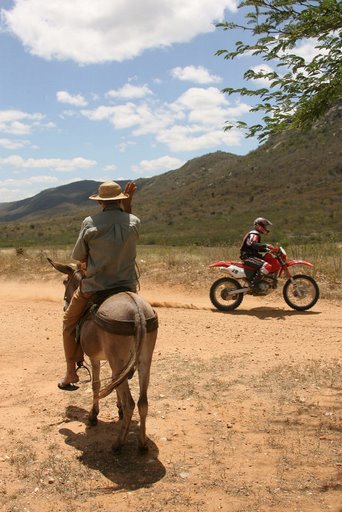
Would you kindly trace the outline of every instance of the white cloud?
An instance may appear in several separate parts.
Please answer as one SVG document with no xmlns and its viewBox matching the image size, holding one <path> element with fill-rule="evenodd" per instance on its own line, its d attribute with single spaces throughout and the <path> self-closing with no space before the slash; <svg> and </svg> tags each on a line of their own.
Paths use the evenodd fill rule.
<svg viewBox="0 0 342 512">
<path fill-rule="evenodd" d="M 2 148 L 13 150 L 22 148 L 28 145 L 28 141 L 24 140 L 17 140 L 4 138 L 0 138 L 0 147 L 4 147 Z"/>
<path fill-rule="evenodd" d="M 251 68 L 255 73 L 259 73 L 261 72 L 266 73 L 270 73 L 274 72 L 273 68 L 270 66 L 266 64 L 261 64 L 255 66 Z M 272 81 L 265 77 L 266 78 L 262 78 L 252 79 L 252 81 L 259 84 L 259 85 L 269 87 Z"/>
<path fill-rule="evenodd" d="M 244 103 L 239 103 L 234 106 L 231 106 L 225 95 L 221 91 L 213 87 L 208 88 L 190 88 L 184 93 L 174 102 L 173 107 L 187 113 L 187 118 L 190 124 L 196 123 L 202 125 L 202 130 L 210 131 L 214 129 L 223 127 L 227 119 L 238 119 L 244 114 L 249 113 L 250 106 Z"/>
<path fill-rule="evenodd" d="M 104 167 L 104 171 L 107 172 L 113 172 L 117 170 L 117 166 L 114 164 L 110 164 L 112 165 L 108 165 Z"/>
<path fill-rule="evenodd" d="M 57 100 L 58 102 L 63 103 L 70 104 L 79 107 L 83 107 L 87 105 L 87 102 L 83 96 L 79 94 L 75 95 L 72 95 L 66 91 L 58 91 L 56 94 Z"/>
<path fill-rule="evenodd" d="M 9 178 L 2 180 L 0 180 L 0 186 L 20 186 L 29 185 L 37 183 L 48 184 L 53 184 L 58 183 L 59 180 L 55 177 L 46 175 L 47 176 L 41 175 L 37 176 L 32 176 L 27 178 L 21 179 L 15 179 Z"/>
<path fill-rule="evenodd" d="M 121 153 L 125 153 L 128 148 L 137 144 L 133 141 L 124 141 L 116 145 L 116 149 Z"/>
<path fill-rule="evenodd" d="M 19 136 L 28 135 L 32 132 L 33 128 L 51 128 L 55 126 L 52 122 L 44 122 L 45 117 L 42 113 L 37 113 L 31 114 L 17 110 L 4 110 L 0 112 L 0 132 L 6 133 L 12 135 L 17 135 Z"/>
<path fill-rule="evenodd" d="M 168 156 L 164 156 L 157 159 L 149 160 L 143 160 L 137 165 L 132 166 L 133 171 L 141 176 L 149 176 L 167 171 L 181 167 L 186 161 L 173 157 Z"/>
<path fill-rule="evenodd" d="M 81 112 L 84 116 L 93 121 L 102 121 L 107 120 L 117 129 L 127 129 L 129 128 L 138 127 L 141 131 L 134 133 L 140 135 L 143 133 L 153 133 L 166 124 L 173 121 L 175 114 L 168 111 L 162 107 L 154 105 L 152 106 L 146 103 L 138 104 L 132 102 L 128 102 L 115 106 L 101 106 L 93 110 L 82 110 Z"/>
<path fill-rule="evenodd" d="M 64 120 L 68 118 L 75 118 L 79 117 L 79 112 L 75 110 L 69 109 L 65 110 L 63 110 L 63 111 L 59 116 L 60 118 Z"/>
<path fill-rule="evenodd" d="M 112 106 L 103 105 L 93 110 L 82 110 L 81 113 L 89 119 L 95 121 L 109 121 L 116 130 L 130 129 L 133 136 L 137 137 L 149 134 L 153 135 L 156 141 L 166 145 L 173 151 L 185 151 L 205 149 L 221 145 L 236 145 L 241 142 L 241 132 L 235 131 L 224 132 L 223 128 L 227 120 L 237 120 L 249 112 L 250 106 L 245 103 L 230 104 L 226 96 L 218 89 L 214 87 L 203 88 L 193 87 L 184 92 L 177 100 L 172 103 L 154 101 L 138 103 L 130 102 Z"/>
<path fill-rule="evenodd" d="M 76 169 L 87 169 L 96 166 L 96 161 L 86 159 L 81 157 L 77 157 L 70 159 L 47 159 L 49 158 L 41 159 L 32 159 L 34 158 L 25 159 L 18 155 L 12 155 L 6 158 L 0 159 L 0 165 L 5 166 L 7 165 L 21 169 L 27 169 L 31 168 L 40 169 L 52 169 L 56 171 L 64 172 L 68 172 L 73 171 Z"/>
<path fill-rule="evenodd" d="M 237 11 L 237 0 L 186 0 L 146 0 L 142 3 L 135 0 L 118 1 L 106 0 L 61 0 L 57 1 L 35 0 L 16 0 L 14 7 L 1 10 L 4 26 L 19 38 L 31 54 L 47 59 L 73 60 L 79 63 L 93 63 L 109 61 L 121 61 L 138 56 L 145 50 L 189 41 L 200 34 L 214 31 L 214 22 L 223 19 L 225 9 Z"/>
<path fill-rule="evenodd" d="M 228 105 L 228 101 L 223 93 L 218 89 L 214 87 L 208 88 L 190 88 L 177 99 L 173 104 L 179 106 L 188 110 L 201 109 L 201 110 L 219 106 L 224 106 Z"/>
<path fill-rule="evenodd" d="M 316 47 L 319 43 L 317 39 L 313 38 L 308 38 L 296 46 L 291 52 L 292 52 L 304 59 L 306 63 L 313 61 L 311 60 L 318 55 L 327 53 L 327 50 L 323 50 Z"/>
<path fill-rule="evenodd" d="M 129 83 L 119 89 L 115 90 L 111 90 L 106 93 L 106 96 L 110 98 L 129 99 L 135 99 L 142 98 L 148 95 L 152 94 L 152 92 L 146 84 L 142 86 L 136 86 Z"/>
<path fill-rule="evenodd" d="M 19 136 L 28 135 L 31 133 L 32 129 L 30 125 L 17 121 L 12 121 L 14 122 L 6 123 L 0 123 L 0 131 L 12 135 L 17 135 Z"/>
<path fill-rule="evenodd" d="M 181 151 L 194 151 L 212 148 L 216 148 L 222 145 L 233 146 L 238 146 L 241 142 L 243 135 L 241 131 L 233 129 L 227 132 L 220 130 L 215 130 L 203 132 L 202 128 L 198 126 L 176 126 L 159 133 L 157 136 L 157 140 L 167 145 L 171 150 L 176 152 Z"/>
<path fill-rule="evenodd" d="M 55 176 L 43 175 L 41 176 L 33 176 L 26 178 L 15 179 L 9 178 L 0 181 L 0 202 L 11 202 L 20 200 L 36 194 L 47 186 L 52 186 L 60 185 L 59 181 Z"/>
<path fill-rule="evenodd" d="M 183 81 L 191 81 L 200 84 L 204 84 L 217 83 L 222 81 L 222 78 L 216 75 L 212 75 L 205 67 L 201 66 L 188 66 L 184 67 L 177 67 L 172 69 L 170 73 L 173 78 Z"/>
<path fill-rule="evenodd" d="M 27 119 L 35 121 L 39 121 L 43 119 L 44 115 L 39 113 L 31 114 L 16 110 L 2 110 L 4 111 L 0 111 L 0 123 L 6 123 L 19 121 L 23 119 Z"/>
<path fill-rule="evenodd" d="M 88 110 L 82 110 L 81 113 L 83 115 L 89 119 L 93 121 L 95 121 L 110 120 L 115 113 L 117 107 L 109 106 L 100 106 L 95 109 L 91 110 L 87 109 Z"/>
</svg>

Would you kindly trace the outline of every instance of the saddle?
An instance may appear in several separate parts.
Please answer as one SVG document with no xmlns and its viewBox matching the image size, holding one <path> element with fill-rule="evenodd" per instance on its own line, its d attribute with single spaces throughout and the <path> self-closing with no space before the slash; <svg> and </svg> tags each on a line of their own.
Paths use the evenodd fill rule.
<svg viewBox="0 0 342 512">
<path fill-rule="evenodd" d="M 113 289 L 105 290 L 98 292 L 96 292 L 89 302 L 89 306 L 80 319 L 76 331 L 76 341 L 80 341 L 80 334 L 81 328 L 85 320 L 91 317 L 92 320 L 104 330 L 113 334 L 128 336 L 134 335 L 136 331 L 135 320 L 126 320 L 109 318 L 106 313 L 99 308 L 108 298 L 119 293 L 126 292 L 133 293 L 126 288 L 115 288 Z M 152 332 L 158 328 L 158 314 L 153 310 L 153 315 L 146 319 L 146 332 Z"/>
</svg>

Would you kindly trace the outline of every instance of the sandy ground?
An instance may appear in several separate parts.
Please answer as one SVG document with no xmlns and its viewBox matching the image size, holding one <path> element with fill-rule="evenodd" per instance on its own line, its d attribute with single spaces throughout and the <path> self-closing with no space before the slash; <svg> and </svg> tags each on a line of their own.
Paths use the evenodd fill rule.
<svg viewBox="0 0 342 512">
<path fill-rule="evenodd" d="M 134 416 L 127 444 L 119 455 L 112 453 L 111 446 L 119 426 L 114 393 L 102 401 L 98 426 L 89 428 L 86 421 L 91 402 L 91 389 L 85 373 L 77 390 L 69 392 L 59 390 L 56 384 L 64 369 L 60 330 L 62 318 L 62 284 L 58 280 L 41 284 L 1 282 L 0 315 L 1 420 L 0 439 L 0 498 L 3 511 L 37 512 L 146 511 L 222 511 L 231 512 L 254 511 L 301 512 L 342 511 L 341 402 L 341 364 L 342 318 L 341 303 L 321 301 L 308 313 L 292 312 L 278 296 L 262 298 L 247 297 L 237 311 L 225 314 L 212 309 L 206 291 L 190 295 L 181 290 L 150 289 L 143 284 L 141 294 L 151 301 L 170 301 L 174 307 L 157 307 L 160 329 L 153 361 L 149 398 L 150 407 L 147 426 L 149 453 L 141 456 L 137 450 L 137 411 Z M 137 380 L 135 376 L 131 382 L 135 399 L 137 395 Z M 104 377 L 108 368 L 103 365 Z"/>
</svg>

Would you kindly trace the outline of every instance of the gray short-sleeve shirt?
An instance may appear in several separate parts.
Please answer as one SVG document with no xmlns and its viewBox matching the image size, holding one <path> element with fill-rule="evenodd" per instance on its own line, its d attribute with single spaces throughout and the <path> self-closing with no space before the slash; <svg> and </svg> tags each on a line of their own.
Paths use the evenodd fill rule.
<svg viewBox="0 0 342 512">
<path fill-rule="evenodd" d="M 135 291 L 137 282 L 135 269 L 136 249 L 136 242 L 139 235 L 140 219 L 134 215 L 124 212 L 116 205 L 110 204 L 105 207 L 103 211 L 84 219 L 79 235 L 72 253 L 72 257 L 77 260 L 83 260 L 87 258 L 87 268 L 85 276 L 82 281 L 82 292 L 94 292 L 119 287 L 123 287 Z"/>
</svg>

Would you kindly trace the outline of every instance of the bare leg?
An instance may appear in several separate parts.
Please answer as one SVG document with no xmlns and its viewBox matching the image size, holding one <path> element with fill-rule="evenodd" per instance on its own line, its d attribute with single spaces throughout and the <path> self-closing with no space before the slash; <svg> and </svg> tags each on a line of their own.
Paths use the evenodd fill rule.
<svg viewBox="0 0 342 512">
<path fill-rule="evenodd" d="M 58 388 L 62 389 L 69 386 L 70 385 L 78 382 L 79 378 L 76 372 L 76 363 L 73 361 L 67 360 L 66 363 L 67 367 L 65 376 L 58 384 Z"/>
<path fill-rule="evenodd" d="M 78 321 L 87 307 L 91 294 L 84 294 L 77 288 L 66 311 L 65 310 L 63 321 L 63 344 L 67 368 L 64 378 L 59 382 L 58 386 L 62 389 L 73 383 L 79 382 L 79 378 L 76 372 L 76 362 L 83 361 L 83 351 L 81 345 L 75 341 L 75 330 Z"/>
</svg>

